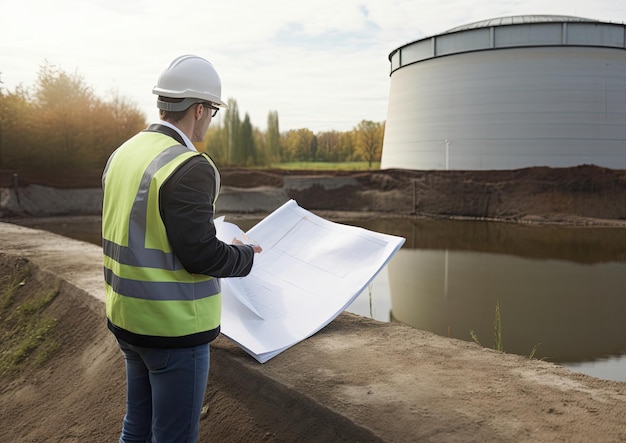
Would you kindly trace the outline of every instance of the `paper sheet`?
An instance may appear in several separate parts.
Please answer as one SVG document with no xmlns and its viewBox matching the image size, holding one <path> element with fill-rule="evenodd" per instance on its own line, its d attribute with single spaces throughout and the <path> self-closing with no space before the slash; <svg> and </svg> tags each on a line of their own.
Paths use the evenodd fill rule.
<svg viewBox="0 0 626 443">
<path fill-rule="evenodd" d="M 404 243 L 404 238 L 328 221 L 302 208 L 293 199 L 276 210 L 245 234 L 237 226 L 220 219 L 215 220 L 218 237 L 229 244 L 235 236 L 246 243 L 246 235 L 262 246 L 263 252 L 257 255 L 251 272 L 247 277 L 222 279 L 223 306 L 221 331 L 258 361 L 264 363 L 286 349 L 311 336 L 332 321 L 361 293 Z"/>
</svg>

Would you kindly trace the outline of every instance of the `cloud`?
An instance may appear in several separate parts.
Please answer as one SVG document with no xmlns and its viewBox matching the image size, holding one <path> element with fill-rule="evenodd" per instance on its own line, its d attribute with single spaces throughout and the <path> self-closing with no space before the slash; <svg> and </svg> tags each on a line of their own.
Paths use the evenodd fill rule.
<svg viewBox="0 0 626 443">
<path fill-rule="evenodd" d="M 151 120 L 156 118 L 155 99 L 151 92 L 160 72 L 179 54 L 193 53 L 206 57 L 215 65 L 222 79 L 225 98 L 236 98 L 241 114 L 249 112 L 253 125 L 264 128 L 269 110 L 278 110 L 282 130 L 307 127 L 315 131 L 351 129 L 363 119 L 381 121 L 385 120 L 389 78 L 389 53 L 403 44 L 471 22 L 502 16 L 528 14 L 566 14 L 619 22 L 626 18 L 626 3 L 615 0 L 600 0 L 593 2 L 554 0 L 449 0 L 318 0 L 314 2 L 285 2 L 281 0 L 232 0 L 228 2 L 120 0 L 23 0 L 11 3 L 10 13 L 0 15 L 0 68 L 4 88 L 12 89 L 19 84 L 33 86 L 40 65 L 47 61 L 69 72 L 78 72 L 100 97 L 105 98 L 112 90 L 138 104 Z"/>
</svg>

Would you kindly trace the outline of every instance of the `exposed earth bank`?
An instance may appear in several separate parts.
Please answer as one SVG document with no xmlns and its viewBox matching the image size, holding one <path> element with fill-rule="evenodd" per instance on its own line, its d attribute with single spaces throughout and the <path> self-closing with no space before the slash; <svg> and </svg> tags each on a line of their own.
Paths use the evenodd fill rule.
<svg viewBox="0 0 626 443">
<path fill-rule="evenodd" d="M 426 171 L 388 170 L 365 172 L 298 172 L 226 170 L 223 174 L 223 185 L 242 188 L 257 186 L 283 187 L 301 206 L 314 211 L 339 211 L 380 212 L 388 214 L 434 217 L 463 217 L 558 223 L 575 223 L 590 220 L 626 220 L 626 171 L 586 165 L 572 168 L 537 167 L 514 170 L 490 171 Z"/>
<path fill-rule="evenodd" d="M 411 171 L 407 170 L 357 171 L 308 171 L 256 170 L 229 168 L 221 168 L 222 192 L 218 202 L 218 211 L 225 213 L 269 213 L 290 198 L 306 209 L 319 213 L 336 212 L 350 212 L 362 216 L 370 216 L 374 213 L 399 216 L 448 217 L 463 217 L 512 221 L 516 222 L 598 224 L 626 224 L 626 170 L 615 170 L 585 165 L 571 168 L 536 167 L 514 170 L 490 171 Z M 16 179 L 10 171 L 4 171 L 0 180 L 0 215 L 53 215 L 100 212 L 100 171 L 70 171 L 62 176 L 51 176 L 47 173 L 19 173 Z"/>
</svg>

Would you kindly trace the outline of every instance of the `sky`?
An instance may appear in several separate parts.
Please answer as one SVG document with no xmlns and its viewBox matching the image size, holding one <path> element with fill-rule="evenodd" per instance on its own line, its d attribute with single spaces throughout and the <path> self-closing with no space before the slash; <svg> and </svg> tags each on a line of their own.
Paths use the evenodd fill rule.
<svg viewBox="0 0 626 443">
<path fill-rule="evenodd" d="M 400 46 L 465 24 L 497 17 L 521 15 L 568 15 L 619 23 L 626 22 L 626 0 L 411 0 L 291 0 L 175 0 L 0 0 L 0 88 L 13 92 L 18 85 L 33 88 L 41 65 L 53 65 L 70 74 L 78 74 L 100 99 L 109 100 L 118 95 L 137 106 L 150 122 L 157 119 L 156 98 L 151 92 L 161 72 L 179 55 L 194 54 L 208 59 L 219 73 L 222 83 L 222 99 L 236 99 L 241 119 L 248 113 L 253 126 L 265 131 L 269 111 L 278 111 L 281 132 L 293 129 L 308 128 L 314 132 L 351 130 L 363 119 L 382 123 L 386 118 L 390 76 L 389 54 Z"/>
</svg>

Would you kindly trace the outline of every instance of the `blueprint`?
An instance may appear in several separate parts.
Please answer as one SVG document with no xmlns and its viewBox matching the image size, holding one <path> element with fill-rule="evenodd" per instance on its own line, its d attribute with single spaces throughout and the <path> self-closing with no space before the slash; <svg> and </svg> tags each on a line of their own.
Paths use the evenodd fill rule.
<svg viewBox="0 0 626 443">
<path fill-rule="evenodd" d="M 221 331 L 262 364 L 283 351 L 316 333 L 340 314 L 364 290 L 404 243 L 404 238 L 328 221 L 298 206 L 294 200 L 290 200 L 244 234 L 236 225 L 221 218 L 215 220 L 218 238 L 230 244 L 235 237 L 246 243 L 260 244 L 264 251 L 256 255 L 251 273 L 246 277 L 222 279 L 223 306 Z"/>
</svg>

